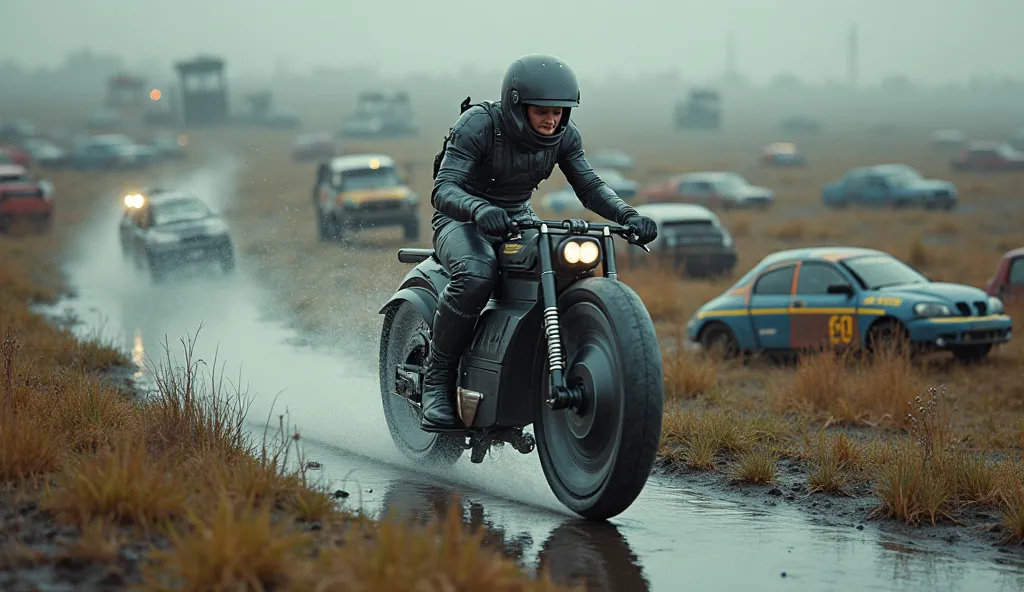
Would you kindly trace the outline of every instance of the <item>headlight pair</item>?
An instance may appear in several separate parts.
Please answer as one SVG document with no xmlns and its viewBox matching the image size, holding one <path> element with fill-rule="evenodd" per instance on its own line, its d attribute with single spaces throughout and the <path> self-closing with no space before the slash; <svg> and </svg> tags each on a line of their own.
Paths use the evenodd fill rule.
<svg viewBox="0 0 1024 592">
<path fill-rule="evenodd" d="M 562 262 L 570 268 L 589 268 L 595 266 L 599 260 L 601 255 L 600 248 L 596 240 L 580 239 L 571 239 L 562 243 L 559 247 L 559 255 Z"/>
</svg>

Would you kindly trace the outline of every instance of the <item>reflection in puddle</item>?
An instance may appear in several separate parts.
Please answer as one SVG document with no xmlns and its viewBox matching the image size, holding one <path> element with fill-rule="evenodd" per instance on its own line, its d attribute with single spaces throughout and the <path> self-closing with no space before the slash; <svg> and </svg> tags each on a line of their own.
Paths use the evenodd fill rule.
<svg viewBox="0 0 1024 592">
<path fill-rule="evenodd" d="M 644 592 L 651 589 L 637 557 L 615 525 L 570 518 L 555 526 L 542 543 L 530 565 L 525 560 L 534 544 L 533 536 L 529 532 L 513 533 L 488 519 L 483 504 L 460 500 L 458 493 L 449 488 L 408 479 L 393 480 L 383 497 L 381 515 L 390 515 L 421 522 L 443 519 L 452 511 L 460 515 L 466 527 L 475 532 L 482 532 L 484 546 L 500 552 L 532 571 L 546 571 L 558 583 L 568 585 L 585 585 L 588 591 L 617 591 Z"/>
<path fill-rule="evenodd" d="M 145 350 L 143 340 L 141 328 L 136 328 L 135 332 L 133 345 L 131 353 L 131 358 L 132 362 L 136 368 L 136 372 L 133 374 L 133 378 L 137 380 L 141 379 L 144 375 Z"/>
</svg>

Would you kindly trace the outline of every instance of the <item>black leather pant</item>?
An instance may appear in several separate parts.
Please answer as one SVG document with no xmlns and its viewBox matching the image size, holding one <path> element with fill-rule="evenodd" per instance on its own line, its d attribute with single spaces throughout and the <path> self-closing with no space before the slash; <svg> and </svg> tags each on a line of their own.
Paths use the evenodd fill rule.
<svg viewBox="0 0 1024 592">
<path fill-rule="evenodd" d="M 450 282 L 441 293 L 438 304 L 439 318 L 435 321 L 432 349 L 453 356 L 460 356 L 471 338 L 473 329 L 480 313 L 489 300 L 498 276 L 498 270 L 495 249 L 503 240 L 485 235 L 472 222 L 459 222 L 453 220 L 438 228 L 433 240 L 436 256 L 449 273 Z"/>
</svg>

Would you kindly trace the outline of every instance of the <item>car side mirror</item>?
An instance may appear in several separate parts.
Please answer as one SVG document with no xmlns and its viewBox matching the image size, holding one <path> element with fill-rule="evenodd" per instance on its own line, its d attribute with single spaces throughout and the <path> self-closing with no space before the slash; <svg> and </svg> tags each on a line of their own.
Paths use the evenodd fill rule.
<svg viewBox="0 0 1024 592">
<path fill-rule="evenodd" d="M 827 287 L 827 294 L 844 294 L 849 297 L 854 294 L 854 290 L 852 285 L 847 283 L 837 283 L 831 284 Z"/>
</svg>

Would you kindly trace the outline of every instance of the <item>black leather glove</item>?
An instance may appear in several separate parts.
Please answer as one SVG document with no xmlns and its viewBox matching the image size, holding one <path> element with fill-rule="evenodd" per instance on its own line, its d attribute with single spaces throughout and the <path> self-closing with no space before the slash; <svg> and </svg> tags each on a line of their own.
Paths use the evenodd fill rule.
<svg viewBox="0 0 1024 592">
<path fill-rule="evenodd" d="M 485 234 L 496 237 L 505 238 L 512 232 L 512 221 L 506 211 L 499 207 L 490 205 L 486 205 L 477 210 L 474 214 L 473 221 Z"/>
<path fill-rule="evenodd" d="M 624 221 L 624 225 L 628 225 L 634 228 L 639 239 L 639 244 L 646 244 L 654 240 L 658 235 L 657 225 L 651 218 L 640 215 L 634 215 L 629 217 Z"/>
</svg>

